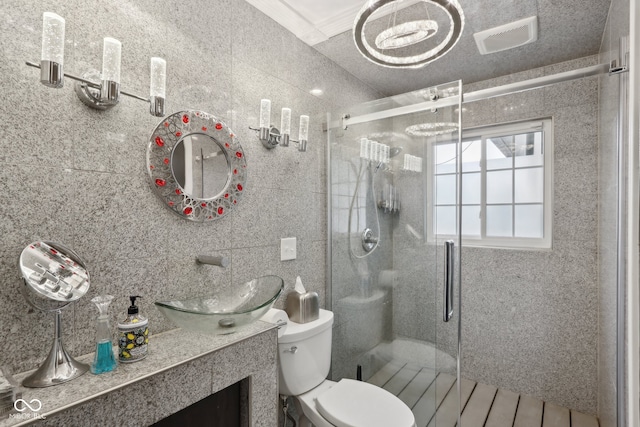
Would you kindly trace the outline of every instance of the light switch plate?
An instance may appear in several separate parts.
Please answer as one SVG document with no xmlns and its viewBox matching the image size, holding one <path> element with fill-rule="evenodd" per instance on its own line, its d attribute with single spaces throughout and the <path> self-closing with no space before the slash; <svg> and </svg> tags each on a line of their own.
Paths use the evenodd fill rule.
<svg viewBox="0 0 640 427">
<path fill-rule="evenodd" d="M 297 239 L 294 237 L 290 238 L 281 238 L 281 261 L 290 260 L 296 259 L 297 256 L 296 251 L 296 243 Z"/>
</svg>

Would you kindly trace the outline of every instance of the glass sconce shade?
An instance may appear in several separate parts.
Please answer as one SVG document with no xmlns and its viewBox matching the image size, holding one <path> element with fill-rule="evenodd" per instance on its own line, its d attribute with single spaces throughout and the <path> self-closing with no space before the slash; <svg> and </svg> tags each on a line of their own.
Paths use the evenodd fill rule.
<svg viewBox="0 0 640 427">
<path fill-rule="evenodd" d="M 121 59 L 121 42 L 113 38 L 108 37 L 104 38 L 103 51 L 102 78 L 103 81 L 111 81 L 116 83 L 120 83 Z"/>
<path fill-rule="evenodd" d="M 160 97 L 165 98 L 166 92 L 166 62 L 164 59 L 157 57 L 152 57 L 150 63 L 150 97 Z"/>
<path fill-rule="evenodd" d="M 305 115 L 301 115 L 300 117 L 299 130 L 299 140 L 301 141 L 305 140 L 304 141 L 308 140 L 309 117 L 309 116 Z"/>
<path fill-rule="evenodd" d="M 259 124 L 260 128 L 269 128 L 270 126 L 271 105 L 271 101 L 268 99 L 261 99 L 260 110 Z"/>
<path fill-rule="evenodd" d="M 291 131 L 291 109 L 289 108 L 282 108 L 281 115 L 281 134 L 284 134 L 289 135 Z"/>
<path fill-rule="evenodd" d="M 65 25 L 65 20 L 57 14 L 50 12 L 43 12 L 43 19 L 42 46 L 41 60 L 54 62 L 62 65 L 64 60 Z"/>
</svg>

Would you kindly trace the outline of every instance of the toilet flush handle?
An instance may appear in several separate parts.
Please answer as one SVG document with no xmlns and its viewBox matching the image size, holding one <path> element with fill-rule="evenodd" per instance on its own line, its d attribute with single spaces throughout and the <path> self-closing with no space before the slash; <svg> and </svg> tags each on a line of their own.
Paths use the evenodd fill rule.
<svg viewBox="0 0 640 427">
<path fill-rule="evenodd" d="M 295 354 L 298 350 L 297 346 L 292 346 L 291 348 L 283 350 L 285 351 L 283 352 L 289 352 L 293 354 Z"/>
</svg>

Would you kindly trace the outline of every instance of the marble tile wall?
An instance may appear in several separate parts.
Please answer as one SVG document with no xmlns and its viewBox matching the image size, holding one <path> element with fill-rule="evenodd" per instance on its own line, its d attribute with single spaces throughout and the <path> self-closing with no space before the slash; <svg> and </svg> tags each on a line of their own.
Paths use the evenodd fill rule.
<svg viewBox="0 0 640 427">
<path fill-rule="evenodd" d="M 4 77 L 0 116 L 7 128 L 0 152 L 0 180 L 4 201 L 0 209 L 0 287 L 0 335 L 4 341 L 0 363 L 17 372 L 34 368 L 45 358 L 51 343 L 53 316 L 32 311 L 19 293 L 20 282 L 16 262 L 23 247 L 35 240 L 57 241 L 72 247 L 86 262 L 92 278 L 90 292 L 63 314 L 66 347 L 75 356 L 93 351 L 95 309 L 89 299 L 102 293 L 116 296 L 111 309 L 112 324 L 125 313 L 129 294 L 142 295 L 141 311 L 150 318 L 151 332 L 161 332 L 173 328 L 153 307 L 153 301 L 209 293 L 267 273 L 284 277 L 288 291 L 299 274 L 309 289 L 325 294 L 326 200 L 326 136 L 320 127 L 329 110 L 378 98 L 378 94 L 243 1 L 227 0 L 170 2 L 166 1 L 8 1 L 0 14 L 0 70 Z M 75 96 L 71 80 L 57 91 L 40 85 L 38 70 L 24 66 L 24 60 L 39 61 L 42 12 L 51 10 L 66 18 L 65 71 L 80 75 L 89 67 L 100 68 L 103 36 L 115 37 L 122 42 L 122 89 L 143 95 L 148 94 L 150 56 L 161 56 L 167 60 L 167 112 L 196 108 L 220 116 L 238 136 L 245 152 L 249 168 L 245 195 L 235 212 L 214 223 L 197 224 L 181 219 L 166 209 L 150 188 L 145 171 L 147 138 L 160 119 L 150 117 L 146 103 L 126 97 L 111 111 L 99 112 L 85 107 Z M 248 127 L 257 125 L 260 98 L 272 99 L 272 121 L 278 124 L 281 107 L 293 108 L 293 129 L 297 129 L 299 114 L 312 117 L 308 151 L 300 154 L 294 146 L 267 151 Z M 194 264 L 196 254 L 220 254 L 229 257 L 232 265 L 226 269 Z M 297 237 L 297 260 L 280 262 L 280 238 Z M 321 98 L 308 94 L 313 87 L 325 90 Z"/>
</svg>

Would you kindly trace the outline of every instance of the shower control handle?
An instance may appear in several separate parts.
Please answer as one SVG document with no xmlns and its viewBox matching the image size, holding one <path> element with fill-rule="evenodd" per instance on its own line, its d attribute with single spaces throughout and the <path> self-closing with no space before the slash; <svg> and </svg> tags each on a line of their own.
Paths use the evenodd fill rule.
<svg viewBox="0 0 640 427">
<path fill-rule="evenodd" d="M 444 299 L 443 303 L 444 309 L 443 318 L 444 322 L 448 322 L 453 317 L 453 296 L 454 274 L 454 240 L 449 240 L 444 242 L 444 256 L 445 260 L 444 273 Z"/>
<path fill-rule="evenodd" d="M 379 239 L 373 235 L 373 231 L 369 228 L 366 228 L 361 235 L 361 240 L 363 249 L 368 253 L 374 250 L 379 241 Z"/>
</svg>

